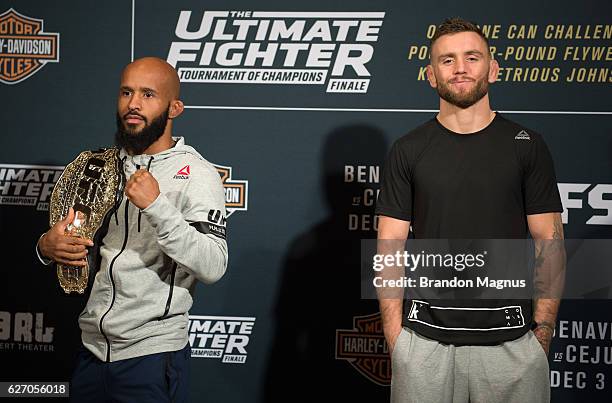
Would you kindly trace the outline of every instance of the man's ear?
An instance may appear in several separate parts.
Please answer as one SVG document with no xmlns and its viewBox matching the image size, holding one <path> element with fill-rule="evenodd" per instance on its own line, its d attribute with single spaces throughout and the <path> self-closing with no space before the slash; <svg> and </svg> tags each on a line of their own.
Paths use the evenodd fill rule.
<svg viewBox="0 0 612 403">
<path fill-rule="evenodd" d="M 489 70 L 488 81 L 491 84 L 497 81 L 497 79 L 499 72 L 499 65 L 497 61 L 498 60 L 492 59 L 490 62 L 490 66 Z"/>
<path fill-rule="evenodd" d="M 169 119 L 173 119 L 181 115 L 184 110 L 184 105 L 182 101 L 180 100 L 172 100 L 170 104 L 169 113 L 168 115 Z"/>
<path fill-rule="evenodd" d="M 427 78 L 431 87 L 436 88 L 437 88 L 437 81 L 434 73 L 433 68 L 431 64 L 429 64 L 426 68 L 426 70 Z"/>
</svg>

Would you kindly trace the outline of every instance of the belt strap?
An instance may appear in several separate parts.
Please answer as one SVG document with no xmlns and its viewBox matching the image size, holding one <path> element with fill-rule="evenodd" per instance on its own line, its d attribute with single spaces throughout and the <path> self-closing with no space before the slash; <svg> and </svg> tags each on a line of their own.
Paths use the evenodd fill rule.
<svg viewBox="0 0 612 403">
<path fill-rule="evenodd" d="M 410 309 L 407 318 L 408 322 L 414 322 L 435 328 L 444 330 L 489 331 L 522 328 L 525 324 L 522 307 L 518 305 L 514 305 L 490 308 L 472 307 L 457 307 L 435 306 L 428 302 L 419 300 L 412 300 Z"/>
</svg>

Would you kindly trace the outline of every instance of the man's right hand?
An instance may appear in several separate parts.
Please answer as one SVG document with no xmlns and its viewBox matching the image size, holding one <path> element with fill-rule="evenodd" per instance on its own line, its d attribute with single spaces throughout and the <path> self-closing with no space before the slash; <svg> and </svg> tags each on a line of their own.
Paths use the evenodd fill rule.
<svg viewBox="0 0 612 403">
<path fill-rule="evenodd" d="M 39 241 L 38 245 L 41 253 L 45 257 L 59 263 L 70 266 L 86 266 L 87 247 L 94 246 L 91 240 L 73 236 L 66 233 L 67 226 L 74 220 L 75 211 L 71 207 L 67 216 L 62 220 L 57 222 Z"/>
<path fill-rule="evenodd" d="M 397 339 L 401 333 L 402 329 L 400 325 L 397 329 L 389 330 L 385 332 L 385 336 L 389 349 L 389 353 L 391 356 L 395 347 Z"/>
</svg>

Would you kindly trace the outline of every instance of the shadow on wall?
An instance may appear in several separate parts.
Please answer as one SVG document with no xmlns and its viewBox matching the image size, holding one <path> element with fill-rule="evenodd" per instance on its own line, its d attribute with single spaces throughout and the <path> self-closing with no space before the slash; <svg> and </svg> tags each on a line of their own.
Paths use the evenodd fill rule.
<svg viewBox="0 0 612 403">
<path fill-rule="evenodd" d="M 360 239 L 376 237 L 375 229 L 349 231 L 349 215 L 370 215 L 373 219 L 374 205 L 363 206 L 364 189 L 379 187 L 376 183 L 345 183 L 344 172 L 346 165 L 359 166 L 378 166 L 382 164 L 387 153 L 387 143 L 381 130 L 364 124 L 338 128 L 327 136 L 321 156 L 321 191 L 325 198 L 329 213 L 327 218 L 305 231 L 292 241 L 284 259 L 279 295 L 275 308 L 275 329 L 262 402 L 307 402 L 337 399 L 363 401 L 370 397 L 377 401 L 388 400 L 388 389 L 375 384 L 360 374 L 347 362 L 335 359 L 336 329 L 351 329 L 354 316 L 378 313 L 377 301 L 361 300 L 360 283 Z M 353 206 L 354 197 L 362 197 L 360 205 Z"/>
</svg>

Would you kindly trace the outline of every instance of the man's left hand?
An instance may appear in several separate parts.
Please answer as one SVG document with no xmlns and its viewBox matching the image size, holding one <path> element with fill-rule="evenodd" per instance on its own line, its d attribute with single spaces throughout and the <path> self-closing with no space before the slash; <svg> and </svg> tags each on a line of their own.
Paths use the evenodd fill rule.
<svg viewBox="0 0 612 403">
<path fill-rule="evenodd" d="M 533 331 L 534 334 L 544 350 L 544 351 L 548 356 L 550 344 L 552 339 L 553 333 L 549 328 L 545 327 L 537 327 Z"/>
<path fill-rule="evenodd" d="M 127 197 L 134 205 L 140 209 L 145 209 L 157 198 L 160 193 L 159 185 L 156 179 L 145 169 L 141 169 L 132 174 L 127 182 L 125 188 L 125 193 Z"/>
</svg>

